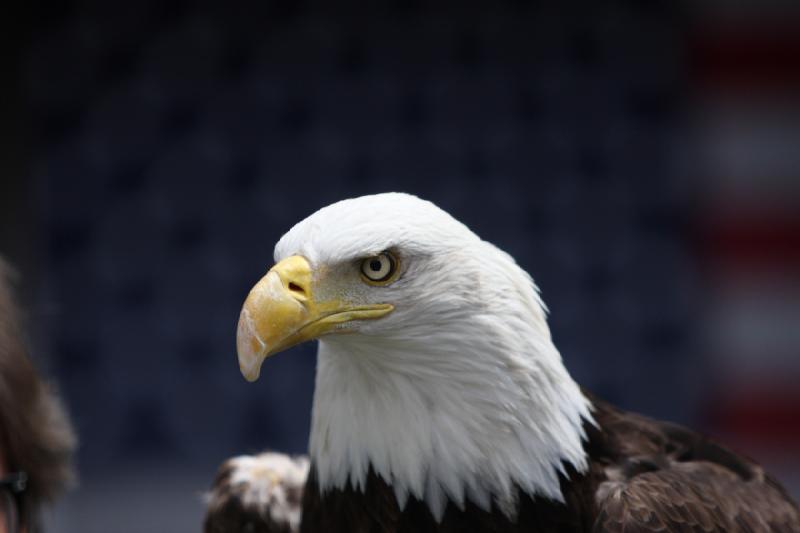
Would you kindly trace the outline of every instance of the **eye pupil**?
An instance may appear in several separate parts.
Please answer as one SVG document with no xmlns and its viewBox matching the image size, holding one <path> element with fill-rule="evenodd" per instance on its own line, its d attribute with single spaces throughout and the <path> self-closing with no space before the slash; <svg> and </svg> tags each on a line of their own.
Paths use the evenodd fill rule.
<svg viewBox="0 0 800 533">
<path fill-rule="evenodd" d="M 376 259 L 375 259 L 370 262 L 370 267 L 374 272 L 378 272 L 382 269 L 382 264 L 380 260 Z"/>
</svg>

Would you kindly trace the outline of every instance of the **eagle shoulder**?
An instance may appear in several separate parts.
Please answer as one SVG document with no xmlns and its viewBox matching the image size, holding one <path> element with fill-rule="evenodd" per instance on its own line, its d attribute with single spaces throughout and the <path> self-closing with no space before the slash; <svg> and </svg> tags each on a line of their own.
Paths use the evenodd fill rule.
<svg viewBox="0 0 800 533">
<path fill-rule="evenodd" d="M 596 459 L 593 469 L 603 470 L 605 480 L 596 485 L 595 500 L 597 512 L 593 530 L 597 532 L 785 532 L 800 533 L 800 511 L 784 489 L 755 462 L 724 447 L 704 436 L 676 424 L 661 422 L 618 410 L 603 402 L 595 401 L 597 428 L 591 441 Z"/>
</svg>

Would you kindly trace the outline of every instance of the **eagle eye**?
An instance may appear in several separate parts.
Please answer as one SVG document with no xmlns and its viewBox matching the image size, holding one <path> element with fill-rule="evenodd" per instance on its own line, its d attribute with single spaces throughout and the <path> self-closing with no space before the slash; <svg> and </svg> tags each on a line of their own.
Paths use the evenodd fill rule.
<svg viewBox="0 0 800 533">
<path fill-rule="evenodd" d="M 363 278 L 367 283 L 381 285 L 387 284 L 394 280 L 398 263 L 395 257 L 389 252 L 384 252 L 377 255 L 365 258 L 361 263 L 361 273 Z"/>
</svg>

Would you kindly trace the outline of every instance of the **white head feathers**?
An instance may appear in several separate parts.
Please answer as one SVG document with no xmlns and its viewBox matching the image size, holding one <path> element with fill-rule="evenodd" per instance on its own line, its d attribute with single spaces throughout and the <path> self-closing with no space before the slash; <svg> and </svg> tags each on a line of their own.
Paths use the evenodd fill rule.
<svg viewBox="0 0 800 533">
<path fill-rule="evenodd" d="M 340 283 L 335 290 L 349 298 L 371 303 L 392 303 L 396 310 L 381 319 L 359 323 L 355 334 L 325 336 L 320 341 L 310 449 L 321 488 L 364 487 L 369 467 L 391 484 L 402 507 L 410 495 L 426 502 L 435 517 L 440 520 L 448 500 L 461 507 L 467 499 L 488 510 L 493 500 L 509 516 L 516 511 L 516 486 L 530 494 L 561 500 L 558 474 L 566 461 L 582 472 L 587 466 L 582 444 L 582 420 L 591 420 L 589 404 L 565 369 L 549 334 L 543 305 L 532 280 L 509 255 L 477 237 L 468 228 L 431 203 L 406 194 L 389 193 L 341 201 L 320 210 L 293 227 L 275 247 L 276 261 L 294 254 L 304 255 L 315 269 L 330 272 L 389 249 L 398 256 L 402 271 L 397 281 L 385 287 Z"/>
</svg>

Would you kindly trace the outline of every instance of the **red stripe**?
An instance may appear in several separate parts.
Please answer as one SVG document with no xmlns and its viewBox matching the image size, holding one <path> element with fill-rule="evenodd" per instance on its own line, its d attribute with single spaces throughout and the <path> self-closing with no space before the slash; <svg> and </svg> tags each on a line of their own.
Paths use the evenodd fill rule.
<svg viewBox="0 0 800 533">
<path fill-rule="evenodd" d="M 765 266 L 773 266 L 785 269 L 800 266 L 800 213 L 763 212 L 759 213 L 734 213 L 712 216 L 700 224 L 699 255 L 710 262 L 742 267 Z"/>
<path fill-rule="evenodd" d="M 710 411 L 711 424 L 718 432 L 730 435 L 740 441 L 756 446 L 800 449 L 800 389 L 787 384 L 782 386 L 771 382 L 757 384 L 751 383 L 725 387 L 725 391 L 720 391 L 719 399 L 712 404 Z"/>
<path fill-rule="evenodd" d="M 690 63 L 694 79 L 701 87 L 709 89 L 759 89 L 796 88 L 800 86 L 800 34 L 797 30 L 799 19 L 768 24 L 727 26 L 709 26 L 697 28 L 690 38 Z"/>
</svg>

